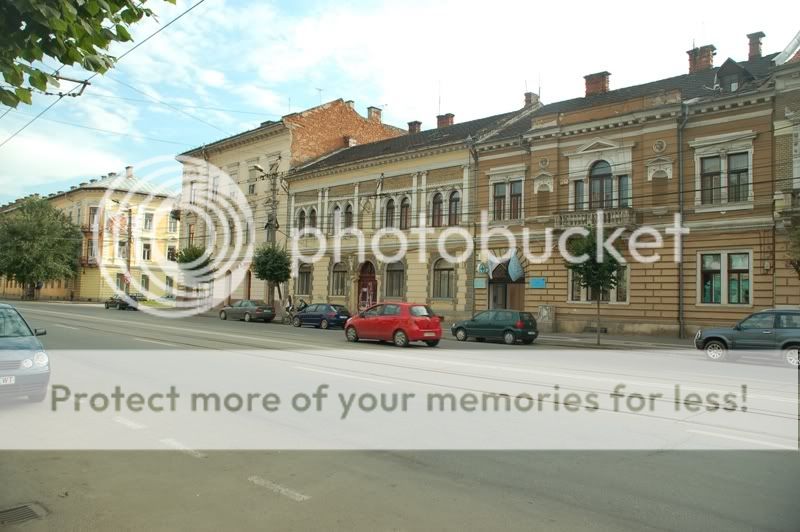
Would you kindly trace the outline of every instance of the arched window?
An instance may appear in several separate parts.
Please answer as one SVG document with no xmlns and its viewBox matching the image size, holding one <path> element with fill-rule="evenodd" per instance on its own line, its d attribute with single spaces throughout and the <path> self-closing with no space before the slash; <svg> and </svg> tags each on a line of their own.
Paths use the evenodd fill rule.
<svg viewBox="0 0 800 532">
<path fill-rule="evenodd" d="M 299 267 L 298 276 L 296 282 L 296 289 L 295 291 L 297 295 L 311 295 L 311 284 L 312 266 L 308 264 L 304 264 Z"/>
<path fill-rule="evenodd" d="M 347 268 L 345 263 L 340 262 L 335 264 L 332 271 L 331 292 L 332 296 L 346 296 Z"/>
<path fill-rule="evenodd" d="M 613 179 L 611 167 L 607 161 L 598 161 L 591 167 L 590 174 L 590 209 L 603 209 L 612 208 L 613 204 Z"/>
<path fill-rule="evenodd" d="M 436 227 L 441 227 L 443 222 L 443 198 L 441 193 L 436 193 L 433 198 L 431 213 L 431 226 Z"/>
<path fill-rule="evenodd" d="M 386 297 L 400 298 L 403 297 L 403 287 L 405 275 L 404 266 L 402 262 L 395 262 L 387 265 L 386 270 Z"/>
<path fill-rule="evenodd" d="M 435 262 L 433 270 L 433 298 L 450 299 L 454 297 L 454 284 L 455 278 L 453 265 L 449 263 L 444 259 L 440 259 Z"/>
<path fill-rule="evenodd" d="M 348 204 L 345 209 L 344 220 L 344 228 L 352 228 L 354 220 L 353 219 L 353 206 L 350 204 Z"/>
<path fill-rule="evenodd" d="M 400 209 L 400 229 L 409 229 L 410 225 L 411 215 L 411 204 L 409 198 L 402 198 Z"/>
<path fill-rule="evenodd" d="M 453 191 L 449 197 L 448 222 L 450 226 L 458 225 L 459 221 L 460 211 L 460 193 L 457 191 Z"/>
<path fill-rule="evenodd" d="M 306 219 L 306 215 L 304 210 L 300 210 L 297 217 L 297 229 L 301 231 L 305 228 Z"/>
<path fill-rule="evenodd" d="M 332 216 L 332 231 L 334 234 L 338 233 L 341 229 L 341 209 L 338 205 L 333 209 Z"/>
<path fill-rule="evenodd" d="M 309 220 L 308 220 L 310 228 L 316 228 L 317 226 L 317 214 L 316 209 L 312 208 L 309 212 Z"/>
<path fill-rule="evenodd" d="M 395 203 L 393 199 L 389 199 L 386 204 L 385 209 L 385 216 L 384 227 L 390 228 L 394 226 L 395 208 Z"/>
</svg>

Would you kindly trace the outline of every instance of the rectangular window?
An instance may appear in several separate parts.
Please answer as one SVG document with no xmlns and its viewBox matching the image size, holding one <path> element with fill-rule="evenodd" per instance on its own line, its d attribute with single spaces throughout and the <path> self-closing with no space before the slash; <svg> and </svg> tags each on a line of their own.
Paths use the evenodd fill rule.
<svg viewBox="0 0 800 532">
<path fill-rule="evenodd" d="M 800 314 L 794 313 L 785 313 L 778 316 L 777 324 L 777 328 L 784 329 L 800 329 Z"/>
<path fill-rule="evenodd" d="M 171 215 L 170 214 L 168 225 L 168 232 L 173 233 L 177 232 L 178 228 L 178 220 Z"/>
<path fill-rule="evenodd" d="M 152 260 L 151 259 L 152 249 L 152 245 L 149 243 L 144 243 L 142 246 L 142 259 L 146 261 Z"/>
<path fill-rule="evenodd" d="M 169 296 L 173 295 L 174 289 L 174 281 L 172 277 L 168 276 L 166 276 L 165 281 L 165 295 Z"/>
<path fill-rule="evenodd" d="M 189 224 L 188 227 L 188 235 L 187 242 L 188 240 L 188 245 L 191 246 L 194 244 L 195 230 L 195 224 Z"/>
<path fill-rule="evenodd" d="M 604 290 L 600 291 L 600 303 L 628 303 L 629 282 L 628 265 L 621 265 L 617 275 L 617 286 L 609 290 Z M 569 301 L 586 303 L 597 301 L 598 290 L 583 287 L 579 277 L 570 271 L 569 274 Z"/>
<path fill-rule="evenodd" d="M 574 210 L 582 210 L 586 208 L 585 201 L 585 184 L 583 180 L 573 181 L 574 205 Z"/>
<path fill-rule="evenodd" d="M 498 221 L 504 219 L 505 215 L 506 189 L 506 183 L 496 183 L 493 188 L 493 220 Z"/>
<path fill-rule="evenodd" d="M 89 210 L 89 223 L 91 228 L 93 229 L 97 228 L 98 224 L 98 207 L 90 207 Z"/>
<path fill-rule="evenodd" d="M 570 301 L 581 301 L 582 297 L 582 292 L 581 277 L 571 272 L 570 277 L 571 277 L 570 288 Z"/>
<path fill-rule="evenodd" d="M 301 295 L 309 295 L 311 287 L 311 273 L 310 269 L 301 269 L 298 273 L 296 288 L 297 293 Z"/>
<path fill-rule="evenodd" d="M 598 177 L 592 177 L 590 181 L 590 208 L 594 210 L 599 209 L 608 209 L 613 207 L 613 179 L 611 175 L 605 175 Z"/>
<path fill-rule="evenodd" d="M 334 269 L 333 273 L 332 282 L 332 296 L 342 296 L 346 295 L 346 285 L 347 271 L 343 269 L 339 270 Z"/>
<path fill-rule="evenodd" d="M 116 276 L 116 287 L 118 291 L 124 291 L 126 285 L 125 278 L 124 274 L 118 273 Z"/>
<path fill-rule="evenodd" d="M 197 204 L 197 187 L 195 182 L 191 182 L 193 183 L 190 183 L 190 187 L 189 198 L 190 204 L 194 205 Z"/>
<path fill-rule="evenodd" d="M 144 230 L 147 231 L 151 231 L 153 228 L 153 221 L 154 215 L 151 213 L 146 213 L 144 216 Z"/>
<path fill-rule="evenodd" d="M 701 203 L 705 205 L 719 204 L 721 201 L 721 172 L 720 159 L 717 155 L 713 157 L 706 157 L 701 159 Z"/>
<path fill-rule="evenodd" d="M 520 181 L 514 181 L 510 183 L 510 206 L 509 219 L 514 220 L 522 219 L 522 205 L 523 183 L 520 179 Z"/>
<path fill-rule="evenodd" d="M 254 183 L 250 183 L 248 186 L 248 194 L 250 195 L 254 195 L 256 192 L 256 184 Z"/>
<path fill-rule="evenodd" d="M 744 202 L 749 200 L 749 157 L 748 153 L 733 154 L 728 156 L 728 202 Z"/>
<path fill-rule="evenodd" d="M 141 285 L 142 291 L 149 291 L 149 276 L 147 275 L 142 275 L 141 278 Z"/>
<path fill-rule="evenodd" d="M 616 294 L 615 298 L 616 302 L 621 303 L 627 302 L 628 298 L 627 268 L 627 266 L 621 266 L 618 272 L 617 277 L 617 285 L 615 289 Z"/>
<path fill-rule="evenodd" d="M 174 246 L 168 246 L 167 249 L 167 260 L 173 262 L 177 261 L 177 254 L 176 247 Z"/>
<path fill-rule="evenodd" d="M 632 206 L 631 183 L 631 178 L 627 175 L 618 176 L 618 204 L 619 208 L 628 208 Z"/>
<path fill-rule="evenodd" d="M 748 253 L 728 254 L 728 304 L 750 304 L 750 257 Z"/>
<path fill-rule="evenodd" d="M 721 303 L 722 287 L 721 254 L 705 254 L 701 256 L 701 286 L 702 292 L 701 299 L 701 303 L 717 304 Z"/>
<path fill-rule="evenodd" d="M 87 242 L 87 257 L 90 259 L 94 259 L 96 256 L 96 248 L 93 239 L 88 239 Z"/>
<path fill-rule="evenodd" d="M 119 241 L 117 247 L 117 256 L 120 258 L 127 258 L 127 245 L 128 245 L 126 241 Z"/>
<path fill-rule="evenodd" d="M 402 268 L 392 269 L 387 268 L 386 277 L 386 297 L 390 297 L 399 298 L 403 296 L 403 285 L 405 272 Z"/>
</svg>

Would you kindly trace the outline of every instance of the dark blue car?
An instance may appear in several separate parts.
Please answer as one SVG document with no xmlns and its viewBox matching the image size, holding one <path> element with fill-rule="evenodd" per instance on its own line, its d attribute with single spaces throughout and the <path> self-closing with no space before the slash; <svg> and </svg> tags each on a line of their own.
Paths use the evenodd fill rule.
<svg viewBox="0 0 800 532">
<path fill-rule="evenodd" d="M 26 396 L 30 401 L 39 402 L 45 400 L 50 374 L 50 366 L 49 359 L 41 343 L 37 337 L 46 334 L 45 329 L 37 329 L 33 331 L 14 307 L 0 303 L 0 398 Z"/>
<path fill-rule="evenodd" d="M 323 329 L 327 329 L 331 327 L 343 327 L 346 322 L 351 316 L 347 308 L 341 305 L 331 304 L 310 304 L 295 314 L 292 323 L 295 327 L 300 327 L 304 325 L 312 325 Z"/>
</svg>

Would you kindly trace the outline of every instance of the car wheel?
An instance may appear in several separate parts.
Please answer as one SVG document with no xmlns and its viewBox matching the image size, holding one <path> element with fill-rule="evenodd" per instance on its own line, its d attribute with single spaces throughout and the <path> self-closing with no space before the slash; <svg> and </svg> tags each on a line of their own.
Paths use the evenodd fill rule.
<svg viewBox="0 0 800 532">
<path fill-rule="evenodd" d="M 300 318 L 298 317 L 294 317 L 292 323 L 294 327 L 301 327 L 302 324 Z"/>
<path fill-rule="evenodd" d="M 712 361 L 724 361 L 727 357 L 727 349 L 726 345 L 722 342 L 718 340 L 712 340 L 705 344 L 704 349 L 707 358 Z"/>
<path fill-rule="evenodd" d="M 792 367 L 796 367 L 800 366 L 800 346 L 791 346 L 783 350 L 783 357 L 785 362 Z"/>
<path fill-rule="evenodd" d="M 356 329 L 353 327 L 348 327 L 345 332 L 346 332 L 346 337 L 348 341 L 353 342 L 357 342 L 359 339 Z"/>
<path fill-rule="evenodd" d="M 464 328 L 460 328 L 455 331 L 455 336 L 458 341 L 467 341 L 468 337 L 466 330 Z"/>
<path fill-rule="evenodd" d="M 227 315 L 225 311 L 221 311 L 219 314 L 219 318 L 222 320 L 227 320 Z"/>
<path fill-rule="evenodd" d="M 514 333 L 510 331 L 506 331 L 503 336 L 503 340 L 506 345 L 511 345 L 515 344 L 516 340 Z"/>
<path fill-rule="evenodd" d="M 393 338 L 394 344 L 399 347 L 406 347 L 410 344 L 407 336 L 405 332 L 401 330 L 399 330 L 394 333 Z"/>
<path fill-rule="evenodd" d="M 320 323 L 320 328 L 323 329 L 328 329 L 329 327 L 329 323 L 327 320 L 323 319 Z"/>
<path fill-rule="evenodd" d="M 109 308 L 109 304 L 108 303 L 104 303 L 106 304 L 104 305 L 106 310 L 110 309 Z"/>
<path fill-rule="evenodd" d="M 244 316 L 244 321 L 249 323 L 250 322 L 252 321 L 252 318 L 250 314 L 249 313 L 245 313 Z"/>
<path fill-rule="evenodd" d="M 424 342 L 426 343 L 428 347 L 435 347 L 439 345 L 440 340 L 431 340 Z"/>
<path fill-rule="evenodd" d="M 35 394 L 28 395 L 27 398 L 29 402 L 36 403 L 40 403 L 44 401 L 46 397 L 47 393 L 46 389 L 45 389 L 40 392 Z"/>
</svg>

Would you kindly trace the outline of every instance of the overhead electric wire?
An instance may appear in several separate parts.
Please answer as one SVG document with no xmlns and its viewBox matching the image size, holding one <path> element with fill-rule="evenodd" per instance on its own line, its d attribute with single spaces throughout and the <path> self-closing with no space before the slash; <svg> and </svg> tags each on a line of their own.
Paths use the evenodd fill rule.
<svg viewBox="0 0 800 532">
<path fill-rule="evenodd" d="M 13 133 L 0 144 L 0 149 L 32 124 L 64 98 L 64 96 L 69 94 L 80 86 L 84 86 L 92 79 L 101 73 L 96 72 L 83 82 L 79 83 L 66 93 L 58 95 L 58 98 L 18 130 Z M 195 4 L 190 7 L 163 26 L 160 27 L 154 32 L 115 59 L 117 63 L 123 58 L 168 27 L 176 22 L 201 4 L 206 0 L 198 0 Z"/>
</svg>

